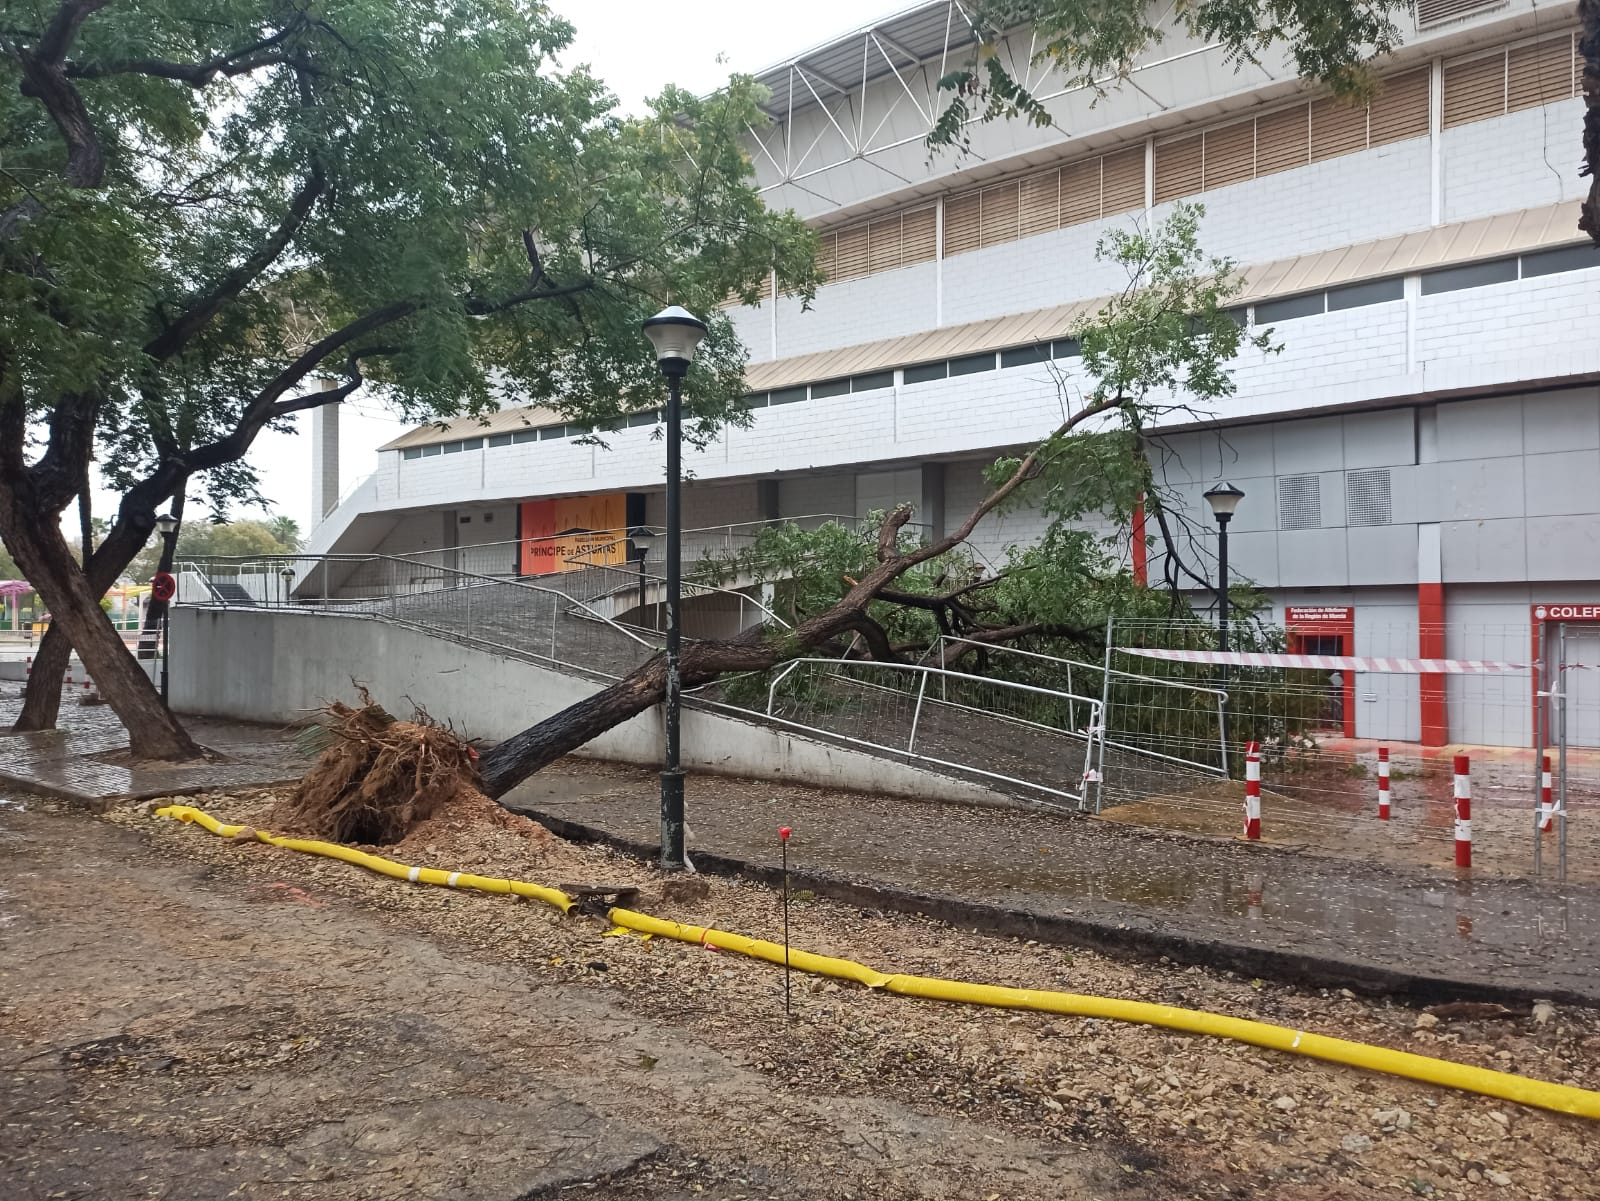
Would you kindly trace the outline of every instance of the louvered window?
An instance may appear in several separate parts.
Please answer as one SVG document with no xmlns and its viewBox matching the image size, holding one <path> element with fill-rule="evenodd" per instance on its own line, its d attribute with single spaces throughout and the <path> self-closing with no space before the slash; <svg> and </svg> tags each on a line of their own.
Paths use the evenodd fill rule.
<svg viewBox="0 0 1600 1201">
<path fill-rule="evenodd" d="M 980 194 L 980 244 L 985 247 L 1016 240 L 1018 236 L 1019 196 L 1019 183 L 1013 182 L 982 190 Z"/>
<path fill-rule="evenodd" d="M 937 251 L 937 210 L 930 206 L 904 213 L 901 234 L 902 238 L 901 259 L 903 265 L 934 261 Z"/>
<path fill-rule="evenodd" d="M 1575 33 L 1567 32 L 1482 55 L 1444 64 L 1443 125 L 1448 128 L 1568 99 L 1581 94 L 1581 62 L 1577 53 Z"/>
<path fill-rule="evenodd" d="M 1293 530 L 1320 528 L 1321 520 L 1320 477 L 1313 474 L 1281 477 L 1277 482 L 1277 493 L 1280 529 Z"/>
<path fill-rule="evenodd" d="M 1293 108 L 1266 115 L 1257 119 L 1256 156 L 1256 173 L 1257 177 L 1303 166 L 1310 162 L 1308 105 L 1298 105 Z"/>
<path fill-rule="evenodd" d="M 1315 162 L 1363 150 L 1368 146 L 1368 108 L 1364 105 L 1353 105 L 1337 97 L 1329 97 L 1312 102 L 1310 109 L 1310 159 Z"/>
<path fill-rule="evenodd" d="M 1018 233 L 1020 237 L 1026 237 L 1060 228 L 1060 170 L 1053 170 L 1042 174 L 1025 178 L 1020 183 L 1020 209 Z"/>
<path fill-rule="evenodd" d="M 1204 133 L 1203 187 L 1209 190 L 1252 179 L 1255 173 L 1255 121 L 1249 120 L 1208 130 Z"/>
<path fill-rule="evenodd" d="M 1154 148 L 1154 201 L 1159 205 L 1200 191 L 1203 183 L 1203 137 L 1196 134 L 1175 141 L 1159 143 Z"/>
<path fill-rule="evenodd" d="M 1101 191 L 1102 159 L 1098 157 L 1063 167 L 1059 173 L 1059 219 L 1063 227 L 1094 220 L 1102 216 Z"/>
<path fill-rule="evenodd" d="M 1347 471 L 1346 481 L 1347 522 L 1348 526 L 1375 526 L 1391 524 L 1392 518 L 1391 471 L 1387 468 Z"/>
<path fill-rule="evenodd" d="M 1102 216 L 1108 216 L 1143 208 L 1145 204 L 1145 146 L 1141 144 L 1129 149 L 1104 156 L 1102 160 Z"/>
<path fill-rule="evenodd" d="M 1380 82 L 1380 90 L 1371 103 L 1369 111 L 1369 142 L 1375 146 L 1428 135 L 1431 81 L 1429 68 L 1422 68 L 1407 73 L 1386 78 Z"/>
<path fill-rule="evenodd" d="M 955 255 L 978 249 L 980 244 L 979 235 L 980 200 L 978 192 L 950 198 L 945 204 L 944 253 L 947 258 Z"/>
<path fill-rule="evenodd" d="M 901 266 L 901 219 L 899 215 L 870 222 L 867 227 L 868 235 L 868 273 L 876 273 Z"/>
<path fill-rule="evenodd" d="M 1506 7 L 1507 0 L 1415 0 L 1415 17 L 1418 30 L 1426 30 Z"/>
</svg>

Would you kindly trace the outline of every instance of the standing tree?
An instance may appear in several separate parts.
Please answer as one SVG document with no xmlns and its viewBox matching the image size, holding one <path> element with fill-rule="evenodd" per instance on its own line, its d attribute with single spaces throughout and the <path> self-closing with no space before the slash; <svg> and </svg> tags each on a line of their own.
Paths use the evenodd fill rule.
<svg viewBox="0 0 1600 1201">
<path fill-rule="evenodd" d="M 975 581 L 960 578 L 968 563 L 960 550 L 987 515 L 1019 502 L 1038 505 L 1050 519 L 1044 543 L 1058 552 L 1021 566 L 1006 588 L 1027 592 L 1035 569 L 1045 575 L 1051 604 L 1012 607 L 1026 616 L 964 629 L 967 636 L 995 643 L 1070 630 L 1075 619 L 1104 606 L 1116 583 L 1107 579 L 1106 556 L 1073 526 L 1089 515 L 1128 513 L 1142 492 L 1164 513 L 1163 489 L 1136 448 L 1146 426 L 1168 414 L 1205 417 L 1211 405 L 1234 392 L 1229 363 L 1245 347 L 1272 352 L 1269 331 L 1245 332 L 1225 308 L 1242 284 L 1231 262 L 1205 257 L 1198 246 L 1199 206 L 1182 204 L 1153 231 L 1112 231 L 1098 252 L 1125 265 L 1127 288 L 1072 332 L 1082 347 L 1082 387 L 1058 372 L 1064 419 L 1051 435 L 1019 458 L 1000 460 L 990 473 L 991 491 L 949 534 L 923 544 L 900 537 L 912 511 L 904 506 L 886 516 L 867 554 L 852 562 L 848 538 L 842 546 L 829 534 L 807 544 L 823 556 L 823 571 L 804 571 L 803 554 L 790 558 L 806 589 L 792 629 L 755 628 L 733 639 L 692 642 L 680 663 L 684 688 L 698 687 L 728 673 L 758 672 L 820 650 L 842 655 L 853 643 L 862 657 L 892 662 L 902 656 L 895 637 L 904 609 L 934 616 L 936 622 L 971 604 Z M 608 687 L 502 742 L 482 757 L 482 778 L 486 794 L 498 798 L 530 774 L 663 699 L 666 667 L 659 655 Z M 1161 521 L 1164 555 L 1174 565 L 1184 562 L 1189 549 L 1178 526 Z M 786 552 L 780 541 L 772 556 L 781 562 Z M 1174 591 L 1179 583 L 1176 566 L 1168 577 Z"/>
<path fill-rule="evenodd" d="M 1302 77 L 1325 83 L 1337 94 L 1360 98 L 1374 86 L 1368 64 L 1400 43 L 1402 33 L 1392 18 L 1411 9 L 1410 0 L 1181 0 L 1173 5 L 1151 5 L 1145 0 L 1105 0 L 1090 5 L 1079 0 L 981 0 L 970 15 L 980 39 L 972 61 L 939 81 L 950 97 L 929 138 L 933 147 L 966 147 L 968 123 L 1020 118 L 1042 126 L 1051 124 L 1051 113 L 995 50 L 1003 32 L 1025 26 L 1033 30 L 1034 63 L 1054 65 L 1064 87 L 1102 90 L 1124 77 L 1134 58 L 1161 42 L 1166 21 L 1220 47 L 1235 64 L 1249 63 L 1258 52 L 1278 44 L 1286 45 Z M 1578 226 L 1600 245 L 1600 0 L 1579 0 L 1580 48 L 1585 64 L 1583 83 L 1587 109 L 1582 146 L 1585 176 L 1594 177 Z"/>
<path fill-rule="evenodd" d="M 808 299 L 816 283 L 813 235 L 793 214 L 768 213 L 755 192 L 738 134 L 760 116 L 758 88 L 743 77 L 709 100 L 670 89 L 639 120 L 618 117 L 610 94 L 583 68 L 562 74 L 552 62 L 573 31 L 536 0 L 55 0 L 0 9 L 0 538 L 53 612 L 23 724 L 49 723 L 70 641 L 144 756 L 176 758 L 196 753 L 96 604 L 145 543 L 159 508 L 187 486 L 204 487 L 218 503 L 256 497 L 246 455 L 259 431 L 372 384 L 411 421 L 486 412 L 508 398 L 600 422 L 657 401 L 653 364 L 638 351 L 638 320 L 669 300 L 711 311 L 731 292 L 753 302 L 772 271 L 783 289 Z M 727 320 L 716 318 L 686 403 L 699 437 L 742 419 L 742 349 Z M 85 491 L 94 457 L 121 501 L 106 538 L 80 568 L 60 531 L 63 510 Z"/>
</svg>

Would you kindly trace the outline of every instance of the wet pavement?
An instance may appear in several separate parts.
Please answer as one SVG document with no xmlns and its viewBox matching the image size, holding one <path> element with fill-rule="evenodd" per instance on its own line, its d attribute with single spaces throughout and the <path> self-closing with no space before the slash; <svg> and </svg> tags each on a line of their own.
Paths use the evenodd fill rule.
<svg viewBox="0 0 1600 1201">
<path fill-rule="evenodd" d="M 1133 827 L 1090 817 L 840 793 L 710 777 L 690 777 L 688 803 L 691 848 L 765 865 L 777 860 L 777 828 L 792 826 L 791 863 L 824 877 L 1139 932 L 1224 946 L 1257 948 L 1349 965 L 1352 984 L 1368 969 L 1600 1003 L 1600 890 L 1501 878 L 1458 879 L 1453 867 L 1411 867 Z M 510 807 L 542 812 L 629 840 L 654 842 L 658 823 L 657 779 L 651 773 L 577 766 L 563 788 L 558 764 L 505 798 Z"/>
<path fill-rule="evenodd" d="M 109 705 L 80 705 L 80 697 L 68 694 L 63 699 L 58 730 L 19 734 L 8 732 L 21 707 L 21 683 L 0 682 L 0 804 L 17 803 L 16 793 L 42 794 L 79 803 L 93 803 L 121 797 L 141 797 L 267 783 L 300 776 L 305 766 L 287 730 L 205 719 L 185 719 L 186 728 L 212 754 L 204 763 L 180 764 L 129 760 L 126 732 Z"/>
</svg>

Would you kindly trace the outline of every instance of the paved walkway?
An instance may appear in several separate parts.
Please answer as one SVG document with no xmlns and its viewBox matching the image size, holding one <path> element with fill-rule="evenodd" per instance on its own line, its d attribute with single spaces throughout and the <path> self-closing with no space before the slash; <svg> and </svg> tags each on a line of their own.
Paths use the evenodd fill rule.
<svg viewBox="0 0 1600 1201">
<path fill-rule="evenodd" d="M 64 697 L 59 730 L 22 734 L 8 732 L 20 709 L 22 684 L 0 680 L 0 805 L 8 793 L 24 792 L 51 796 L 90 806 L 117 798 L 134 798 L 267 783 L 300 776 L 305 766 L 286 730 L 204 719 L 186 719 L 185 723 L 196 740 L 213 754 L 209 760 L 195 765 L 132 761 L 128 756 L 126 732 L 108 705 L 79 705 L 77 697 Z"/>
<path fill-rule="evenodd" d="M 1401 867 L 1129 827 L 1089 817 L 952 805 L 693 776 L 687 793 L 692 855 L 696 850 L 765 866 L 777 861 L 777 828 L 792 826 L 791 863 L 832 882 L 878 885 L 940 901 L 975 903 L 1105 932 L 1107 941 L 1172 946 L 1179 956 L 1242 964 L 1272 956 L 1285 974 L 1385 988 L 1386 973 L 1421 978 L 1417 994 L 1509 990 L 1600 1002 L 1600 890 L 1499 879 L 1456 881 L 1453 871 Z M 508 804 L 638 842 L 656 842 L 658 802 L 653 773 L 573 767 L 565 778 L 557 767 L 541 773 L 506 798 Z M 1310 957 L 1304 973 L 1295 971 L 1294 956 Z"/>
</svg>

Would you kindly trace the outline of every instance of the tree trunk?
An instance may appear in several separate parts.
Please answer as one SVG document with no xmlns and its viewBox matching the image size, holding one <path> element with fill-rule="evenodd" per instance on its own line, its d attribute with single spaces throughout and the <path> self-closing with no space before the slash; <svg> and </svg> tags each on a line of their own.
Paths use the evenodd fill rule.
<svg viewBox="0 0 1600 1201">
<path fill-rule="evenodd" d="M 1590 191 L 1583 204 L 1579 226 L 1600 246 L 1600 0 L 1580 0 L 1579 15 L 1581 24 L 1579 45 L 1584 65 L 1583 76 L 1583 94 L 1587 104 L 1583 140 L 1585 159 L 1584 173 L 1591 177 Z"/>
<path fill-rule="evenodd" d="M 24 511 L 15 492 L 0 487 L 0 525 L 7 533 L 6 541 L 18 563 L 50 609 L 53 626 L 59 623 L 99 688 L 128 731 L 131 751 L 140 758 L 174 760 L 200 757 L 200 749 L 164 705 L 153 683 L 123 645 L 118 633 L 98 603 L 100 595 L 74 559 L 57 523 Z"/>
<path fill-rule="evenodd" d="M 22 710 L 12 729 L 16 732 L 54 729 L 58 721 L 64 675 L 73 650 L 64 628 L 53 621 L 47 628 L 34 659 L 33 668 L 26 685 Z M 96 596 L 102 595 L 112 586 L 143 547 L 148 535 L 148 523 L 133 521 L 125 512 L 90 559 L 86 574 L 89 586 Z"/>
</svg>

